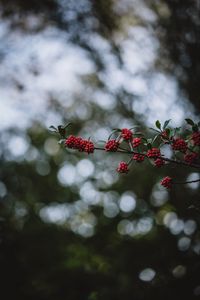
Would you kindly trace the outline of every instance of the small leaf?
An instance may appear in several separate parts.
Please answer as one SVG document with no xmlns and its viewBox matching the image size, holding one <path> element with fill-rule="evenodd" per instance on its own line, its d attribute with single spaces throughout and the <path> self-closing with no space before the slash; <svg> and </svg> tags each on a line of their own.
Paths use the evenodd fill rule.
<svg viewBox="0 0 200 300">
<path fill-rule="evenodd" d="M 113 132 L 121 132 L 121 129 L 117 128 L 112 129 Z"/>
<path fill-rule="evenodd" d="M 150 143 L 149 144 L 148 142 L 147 147 L 149 150 L 152 148 L 152 144 Z"/>
<path fill-rule="evenodd" d="M 158 134 L 153 138 L 152 143 L 153 144 L 160 135 L 161 134 Z"/>
<path fill-rule="evenodd" d="M 190 119 L 188 118 L 184 120 L 188 123 L 186 124 L 188 124 L 192 126 L 194 125 L 194 122 Z"/>
<path fill-rule="evenodd" d="M 155 123 L 155 124 L 158 129 L 161 129 L 161 124 L 159 120 L 158 119 Z"/>
<path fill-rule="evenodd" d="M 193 132 L 197 132 L 198 131 L 198 127 L 195 123 L 192 127 Z"/>
<path fill-rule="evenodd" d="M 58 144 L 63 144 L 65 141 L 65 139 L 62 139 L 58 141 Z"/>
<path fill-rule="evenodd" d="M 170 128 L 166 128 L 165 131 L 168 137 L 170 136 L 170 132 L 171 132 Z"/>
<path fill-rule="evenodd" d="M 150 129 L 158 133 L 159 133 L 161 132 L 151 127 L 148 129 Z"/>
<path fill-rule="evenodd" d="M 55 127 L 52 125 L 48 128 L 51 129 L 57 130 L 56 127 Z"/>
<path fill-rule="evenodd" d="M 65 129 L 71 125 L 73 124 L 70 122 L 62 127 Z"/>
<path fill-rule="evenodd" d="M 168 125 L 171 120 L 170 118 L 168 121 L 167 119 L 164 123 L 163 128 L 163 131 Z"/>
</svg>

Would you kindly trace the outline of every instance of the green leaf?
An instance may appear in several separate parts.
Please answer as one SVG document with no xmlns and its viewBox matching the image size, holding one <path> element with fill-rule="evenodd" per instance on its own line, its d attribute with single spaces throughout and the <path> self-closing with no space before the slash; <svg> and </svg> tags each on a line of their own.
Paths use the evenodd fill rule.
<svg viewBox="0 0 200 300">
<path fill-rule="evenodd" d="M 63 144 L 65 141 L 65 139 L 62 139 L 58 141 L 58 144 Z"/>
<path fill-rule="evenodd" d="M 167 119 L 164 123 L 163 128 L 163 131 L 168 125 L 171 120 L 170 118 L 168 121 Z"/>
<path fill-rule="evenodd" d="M 170 132 L 171 132 L 170 128 L 166 128 L 165 131 L 168 137 L 170 136 Z"/>
<path fill-rule="evenodd" d="M 188 118 L 184 120 L 188 123 L 186 124 L 188 124 L 192 126 L 196 125 L 195 124 L 191 119 Z"/>
<path fill-rule="evenodd" d="M 155 123 L 155 124 L 158 129 L 161 129 L 161 124 L 159 120 L 158 119 Z"/>
<path fill-rule="evenodd" d="M 197 132 L 198 131 L 198 127 L 197 124 L 194 124 L 192 127 L 193 132 Z"/>
<path fill-rule="evenodd" d="M 152 144 L 150 143 L 149 144 L 148 142 L 147 147 L 149 150 L 152 148 Z"/>
<path fill-rule="evenodd" d="M 111 132 L 121 132 L 121 129 L 117 128 L 115 128 L 111 130 L 113 131 Z"/>
<path fill-rule="evenodd" d="M 57 130 L 56 127 L 55 127 L 52 125 L 48 128 L 51 129 Z"/>
<path fill-rule="evenodd" d="M 153 138 L 152 143 L 153 144 L 160 135 L 161 134 L 158 134 Z"/>
<path fill-rule="evenodd" d="M 161 132 L 151 127 L 148 129 L 150 129 L 158 133 L 159 133 Z"/>
</svg>

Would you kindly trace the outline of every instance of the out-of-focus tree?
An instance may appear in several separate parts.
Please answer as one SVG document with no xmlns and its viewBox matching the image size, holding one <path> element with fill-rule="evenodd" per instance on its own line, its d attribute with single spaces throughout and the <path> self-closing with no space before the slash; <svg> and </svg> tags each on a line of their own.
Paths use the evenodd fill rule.
<svg viewBox="0 0 200 300">
<path fill-rule="evenodd" d="M 9 51 L 15 48 L 16 39 L 52 34 L 54 38 L 61 38 L 68 44 L 73 45 L 72 52 L 78 49 L 84 52 L 83 61 L 87 58 L 91 65 L 88 72 L 81 74 L 74 92 L 62 94 L 47 91 L 47 97 L 41 94 L 41 102 L 37 112 L 39 117 L 42 110 L 42 100 L 47 99 L 47 112 L 25 129 L 21 130 L 16 126 L 1 132 L 0 185 L 1 230 L 0 257 L 2 277 L 2 287 L 0 292 L 3 299 L 19 298 L 24 299 L 79 299 L 83 300 L 132 299 L 160 298 L 167 299 L 196 299 L 199 294 L 199 258 L 200 248 L 199 225 L 199 185 L 177 187 L 168 193 L 159 188 L 158 183 L 166 170 L 157 171 L 149 166 L 135 166 L 130 174 L 119 178 L 115 171 L 117 160 L 122 158 L 117 154 L 114 158 L 97 153 L 89 159 L 83 154 L 69 154 L 59 148 L 56 136 L 50 134 L 46 129 L 46 118 L 51 111 L 62 124 L 70 120 L 74 123 L 71 129 L 74 134 L 98 138 L 109 134 L 110 129 L 117 126 L 139 125 L 147 132 L 143 123 L 147 119 L 148 111 L 139 115 L 134 106 L 136 102 L 142 105 L 142 99 L 132 87 L 138 74 L 151 79 L 157 70 L 170 74 L 171 70 L 180 81 L 189 100 L 198 108 L 198 88 L 196 84 L 199 74 L 198 41 L 197 37 L 199 28 L 197 23 L 199 7 L 192 1 L 188 4 L 184 1 L 135 1 L 64 1 L 48 0 L 44 1 L 1 0 L 0 4 L 2 24 L 7 30 L 1 35 L 0 56 L 2 64 L 9 58 Z M 16 91 L 11 95 L 23 97 L 25 92 L 36 82 L 45 67 L 32 55 L 30 61 L 10 69 L 6 78 L 2 76 L 1 84 Z M 192 170 L 183 169 L 170 168 L 168 173 L 182 179 L 199 175 Z M 142 55 L 146 58 L 138 71 L 133 68 L 139 60 L 136 44 L 140 44 L 139 51 L 149 50 Z M 132 36 L 137 40 L 127 58 L 124 54 L 132 42 Z M 153 40 L 153 47 L 148 41 L 149 35 Z M 73 60 L 73 66 L 77 69 L 77 60 Z M 23 109 L 30 99 L 25 98 Z M 147 95 L 153 89 L 150 85 Z M 52 64 L 48 69 L 51 74 Z M 22 68 L 29 70 L 23 73 Z M 30 73 L 32 77 L 25 78 Z"/>
</svg>

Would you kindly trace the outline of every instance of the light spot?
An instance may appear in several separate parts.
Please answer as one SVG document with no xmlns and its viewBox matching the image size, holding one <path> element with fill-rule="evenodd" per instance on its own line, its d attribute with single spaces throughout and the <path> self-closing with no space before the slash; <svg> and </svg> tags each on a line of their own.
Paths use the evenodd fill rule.
<svg viewBox="0 0 200 300">
<path fill-rule="evenodd" d="M 156 274 L 156 273 L 153 269 L 149 268 L 147 268 L 143 270 L 139 273 L 139 279 L 143 281 L 148 282 L 153 280 Z"/>
<path fill-rule="evenodd" d="M 91 176 L 94 172 L 94 165 L 90 160 L 86 159 L 83 159 L 79 161 L 77 165 L 77 170 L 78 174 L 79 174 L 83 177 L 85 178 Z"/>
<path fill-rule="evenodd" d="M 71 164 L 67 164 L 60 168 L 60 170 L 58 172 L 57 177 L 60 184 L 64 186 L 71 186 L 75 181 L 76 174 L 76 170 L 74 166 Z"/>
<path fill-rule="evenodd" d="M 194 172 L 195 173 L 192 173 L 188 176 L 186 181 L 192 181 L 200 179 L 200 175 L 199 174 Z M 200 184 L 200 182 L 195 182 L 191 183 L 188 183 L 187 186 L 192 189 L 194 190 L 199 188 Z"/>
<path fill-rule="evenodd" d="M 191 243 L 191 239 L 187 237 L 183 237 L 179 239 L 178 242 L 178 247 L 180 251 L 187 251 L 189 248 Z"/>
<path fill-rule="evenodd" d="M 175 267 L 172 272 L 174 277 L 176 278 L 180 278 L 184 276 L 186 273 L 186 267 L 182 265 L 179 265 Z"/>
<path fill-rule="evenodd" d="M 2 182 L 0 180 L 0 196 L 2 199 L 5 195 L 6 197 L 7 191 L 6 185 Z"/>
<path fill-rule="evenodd" d="M 135 198 L 133 194 L 123 194 L 119 201 L 119 205 L 120 209 L 124 212 L 130 212 L 134 210 L 136 206 L 136 202 Z"/>
<path fill-rule="evenodd" d="M 44 148 L 46 153 L 50 155 L 54 155 L 58 153 L 57 152 L 59 151 L 59 146 L 57 140 L 56 140 L 53 138 L 49 138 L 45 141 Z"/>
<path fill-rule="evenodd" d="M 193 220 L 187 220 L 184 225 L 184 233 L 187 235 L 192 235 L 195 231 L 197 227 L 197 225 L 195 221 Z"/>
<path fill-rule="evenodd" d="M 39 214 L 41 218 L 44 222 L 51 223 L 59 224 L 60 225 L 64 224 L 69 217 L 70 215 L 70 211 L 67 206 L 66 204 L 51 204 L 53 205 L 43 207 L 40 211 Z"/>
<path fill-rule="evenodd" d="M 28 149 L 29 145 L 28 141 L 24 138 L 19 136 L 13 136 L 8 142 L 8 148 L 12 155 L 16 157 L 18 157 L 24 155 Z"/>
</svg>

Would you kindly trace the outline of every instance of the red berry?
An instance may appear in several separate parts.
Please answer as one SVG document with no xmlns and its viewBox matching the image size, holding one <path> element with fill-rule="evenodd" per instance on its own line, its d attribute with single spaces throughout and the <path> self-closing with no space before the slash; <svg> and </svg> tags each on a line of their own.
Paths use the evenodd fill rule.
<svg viewBox="0 0 200 300">
<path fill-rule="evenodd" d="M 132 142 L 133 148 L 134 148 L 138 147 L 141 143 L 141 138 L 133 138 Z"/>
<path fill-rule="evenodd" d="M 76 137 L 72 135 L 70 135 L 65 141 L 65 146 L 69 148 L 76 149 L 82 152 L 93 153 L 94 151 L 94 144 L 89 140 L 85 140 L 80 137 Z"/>
<path fill-rule="evenodd" d="M 187 153 L 189 154 L 185 154 L 184 157 L 184 161 L 188 163 L 192 163 L 197 159 L 198 155 L 197 153 Z"/>
<path fill-rule="evenodd" d="M 161 156 L 160 149 L 156 148 L 153 148 L 147 151 L 147 156 L 150 158 L 157 158 Z"/>
<path fill-rule="evenodd" d="M 195 146 L 200 146 L 200 132 L 198 131 L 199 132 L 194 132 L 192 135 L 192 140 Z"/>
<path fill-rule="evenodd" d="M 125 128 L 121 130 L 121 135 L 125 141 L 126 139 L 127 141 L 132 139 L 133 134 L 131 130 L 126 128 Z"/>
<path fill-rule="evenodd" d="M 169 138 L 169 135 L 167 131 L 165 130 L 163 131 L 162 131 L 161 135 L 162 139 L 166 140 L 167 139 Z"/>
<path fill-rule="evenodd" d="M 179 138 L 175 139 L 174 138 L 172 145 L 172 149 L 178 151 L 180 151 L 184 153 L 187 151 L 187 144 L 183 139 Z"/>
<path fill-rule="evenodd" d="M 137 155 L 137 153 L 133 155 L 133 160 L 138 161 L 136 162 L 140 162 L 144 161 L 145 157 L 143 154 L 139 154 L 139 152 Z"/>
<path fill-rule="evenodd" d="M 160 167 L 164 165 L 165 163 L 165 161 L 163 159 L 159 158 L 158 158 L 154 160 L 154 163 L 156 167 Z"/>
<path fill-rule="evenodd" d="M 94 152 L 94 146 L 93 142 L 89 141 L 91 140 L 86 140 L 86 143 L 84 148 L 84 152 L 87 152 L 89 154 Z"/>
<path fill-rule="evenodd" d="M 170 187 L 171 189 L 172 183 L 172 178 L 168 176 L 164 177 L 161 181 L 161 185 L 169 189 Z"/>
<path fill-rule="evenodd" d="M 119 163 L 117 170 L 117 172 L 122 173 L 128 173 L 129 169 L 128 171 L 128 164 L 127 163 L 122 161 L 122 162 Z"/>
<path fill-rule="evenodd" d="M 70 135 L 65 141 L 65 143 L 64 143 L 66 147 L 71 148 L 75 148 L 76 147 L 77 137 L 76 137 L 72 135 Z"/>
<path fill-rule="evenodd" d="M 106 151 L 116 152 L 119 146 L 119 142 L 118 142 L 114 139 L 107 141 L 107 143 L 106 143 L 104 148 L 105 148 Z"/>
</svg>

